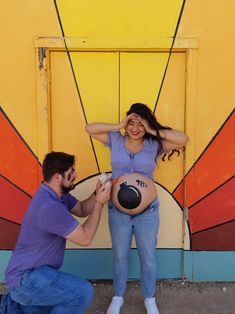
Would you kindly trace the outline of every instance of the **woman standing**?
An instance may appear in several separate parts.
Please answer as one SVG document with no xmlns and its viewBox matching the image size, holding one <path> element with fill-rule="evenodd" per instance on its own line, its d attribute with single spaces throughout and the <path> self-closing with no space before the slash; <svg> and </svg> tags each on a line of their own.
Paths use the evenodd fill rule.
<svg viewBox="0 0 235 314">
<path fill-rule="evenodd" d="M 145 300 L 144 302 L 148 314 L 155 314 L 159 313 L 155 300 L 155 283 L 156 277 L 155 252 L 159 222 L 159 202 L 155 185 L 153 179 L 153 173 L 157 163 L 157 159 L 163 154 L 167 154 L 181 148 L 186 145 L 188 138 L 186 134 L 163 126 L 158 123 L 154 115 L 146 105 L 139 103 L 134 103 L 127 113 L 127 116 L 119 124 L 97 123 L 91 123 L 86 125 L 86 130 L 89 135 L 108 146 L 111 152 L 112 178 L 112 196 L 108 206 L 109 210 L 109 226 L 112 240 L 113 262 L 113 278 L 115 294 L 106 314 L 116 314 L 120 313 L 120 309 L 124 302 L 123 296 L 125 292 L 128 273 L 128 259 L 133 235 L 135 236 L 136 244 L 140 260 L 141 270 L 141 290 Z M 122 128 L 126 131 L 124 136 L 119 132 Z"/>
</svg>

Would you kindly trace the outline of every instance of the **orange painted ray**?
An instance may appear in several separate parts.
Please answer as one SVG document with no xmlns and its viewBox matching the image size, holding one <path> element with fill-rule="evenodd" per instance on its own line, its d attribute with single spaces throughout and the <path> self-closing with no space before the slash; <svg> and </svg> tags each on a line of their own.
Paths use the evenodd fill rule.
<svg viewBox="0 0 235 314">
<path fill-rule="evenodd" d="M 235 189 L 235 179 L 231 179 L 219 188 L 209 195 L 194 205 L 189 209 L 189 217 L 190 229 L 192 234 L 199 231 L 221 224 L 225 222 L 230 221 L 235 219 L 235 197 L 234 193 Z"/>
<path fill-rule="evenodd" d="M 1 152 L 0 161 L 0 174 L 7 178 L 17 186 L 19 187 L 27 193 L 33 195 L 38 185 L 42 178 L 41 173 L 41 166 L 38 162 L 37 158 L 30 149 L 21 137 L 9 120 L 6 115 L 0 107 L 0 128 L 1 132 L 0 141 L 0 148 Z"/>
<path fill-rule="evenodd" d="M 0 217 L 11 221 L 20 224 L 23 218 L 25 212 L 31 200 L 31 197 L 19 189 L 10 182 L 4 178 L 0 176 L 0 192 L 1 190 L 0 197 Z"/>
<path fill-rule="evenodd" d="M 212 250 L 219 251 L 217 250 L 230 251 L 234 251 L 235 249 L 235 231 L 234 233 L 235 225 L 235 220 L 228 222 L 210 229 L 204 230 L 202 231 L 192 235 L 191 238 L 192 250 Z"/>
<path fill-rule="evenodd" d="M 0 250 L 3 250 L 14 249 L 17 238 L 19 233 L 20 227 L 20 225 L 6 220 L 1 218 L 0 219 Z"/>
<path fill-rule="evenodd" d="M 220 130 L 217 135 L 212 141 L 185 177 L 186 191 L 187 191 L 186 198 L 186 206 L 189 207 L 227 180 L 235 174 L 235 156 L 230 152 L 235 150 L 235 141 L 231 141 L 231 134 L 235 134 L 235 115 L 233 111 Z M 183 205 L 183 183 L 182 181 L 173 193 L 177 200 Z"/>
</svg>

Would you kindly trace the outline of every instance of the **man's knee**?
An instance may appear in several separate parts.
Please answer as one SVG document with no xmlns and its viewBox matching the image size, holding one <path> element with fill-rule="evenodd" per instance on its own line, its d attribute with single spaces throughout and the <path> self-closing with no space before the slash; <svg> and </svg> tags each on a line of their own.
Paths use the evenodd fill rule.
<svg viewBox="0 0 235 314">
<path fill-rule="evenodd" d="M 69 303 L 71 307 L 72 303 L 73 303 L 74 306 L 79 306 L 79 308 L 85 310 L 89 307 L 92 302 L 94 294 L 94 290 L 93 287 L 88 281 L 84 280 L 83 283 L 78 286 L 74 295 L 72 299 Z"/>
<path fill-rule="evenodd" d="M 84 303 L 88 306 L 87 307 L 91 304 L 94 296 L 94 289 L 91 283 L 87 281 L 86 282 L 85 286 L 84 284 L 83 299 Z"/>
</svg>

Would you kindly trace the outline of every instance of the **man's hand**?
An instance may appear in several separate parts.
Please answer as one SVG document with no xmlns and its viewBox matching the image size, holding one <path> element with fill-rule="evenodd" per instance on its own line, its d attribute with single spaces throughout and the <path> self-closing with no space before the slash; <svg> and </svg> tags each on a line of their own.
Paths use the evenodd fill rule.
<svg viewBox="0 0 235 314">
<path fill-rule="evenodd" d="M 89 246 L 94 237 L 97 230 L 99 224 L 103 206 L 110 198 L 111 186 L 111 182 L 106 182 L 98 188 L 96 196 L 94 201 L 94 192 L 92 198 L 93 206 L 90 208 L 94 208 L 89 211 L 89 215 L 85 222 L 82 225 L 80 224 L 68 235 L 65 237 L 69 240 L 72 241 L 77 244 L 83 246 Z M 99 183 L 97 183 L 98 187 Z M 91 196 L 90 199 L 91 201 Z"/>
<path fill-rule="evenodd" d="M 99 178 L 98 179 L 96 184 L 95 195 L 99 192 L 98 191 L 101 187 L 101 182 Z"/>
<path fill-rule="evenodd" d="M 111 182 L 107 181 L 109 182 L 107 182 L 102 185 L 100 183 L 100 186 L 98 190 L 96 190 L 96 194 L 95 201 L 99 202 L 97 203 L 105 204 L 110 198 L 111 186 L 112 186 Z M 97 184 L 98 186 L 98 183 Z"/>
</svg>

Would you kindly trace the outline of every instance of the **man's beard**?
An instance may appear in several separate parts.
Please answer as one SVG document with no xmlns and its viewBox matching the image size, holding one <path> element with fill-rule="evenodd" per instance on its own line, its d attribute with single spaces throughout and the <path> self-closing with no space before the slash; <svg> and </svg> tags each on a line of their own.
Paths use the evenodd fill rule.
<svg viewBox="0 0 235 314">
<path fill-rule="evenodd" d="M 61 185 L 60 187 L 63 194 L 67 193 L 74 189 L 75 187 L 76 186 L 72 183 L 71 185 L 67 187 L 62 184 Z"/>
</svg>

